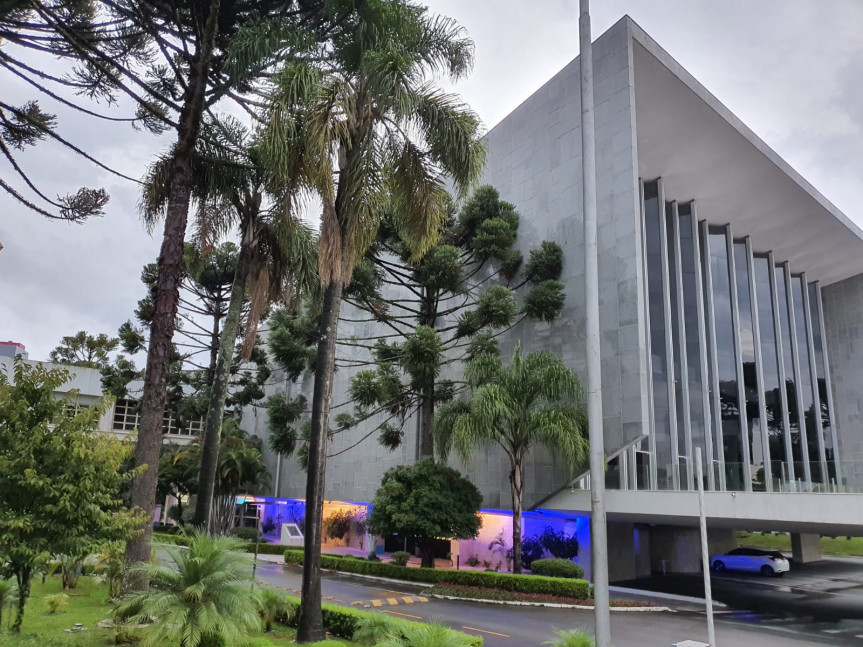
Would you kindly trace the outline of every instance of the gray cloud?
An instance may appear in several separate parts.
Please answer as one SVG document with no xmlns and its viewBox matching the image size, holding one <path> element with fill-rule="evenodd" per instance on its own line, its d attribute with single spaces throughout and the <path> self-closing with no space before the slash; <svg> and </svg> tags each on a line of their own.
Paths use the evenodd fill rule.
<svg viewBox="0 0 863 647">
<path fill-rule="evenodd" d="M 861 173 L 858 157 L 863 147 L 863 48 L 858 29 L 863 22 L 863 4 L 856 0 L 760 0 L 605 0 L 593 2 L 593 34 L 599 35 L 626 13 L 829 199 L 853 219 L 863 224 Z M 105 186 L 113 196 L 105 216 L 80 227 L 46 221 L 0 195 L 0 312 L 0 338 L 24 342 L 35 358 L 45 358 L 61 336 L 83 329 L 112 333 L 131 313 L 142 292 L 139 277 L 141 266 L 157 257 L 161 236 L 146 234 L 136 214 L 137 187 L 114 177 L 48 141 L 21 156 L 23 162 L 50 195 L 64 194 L 80 185 Z M 574 0 L 542 0 L 532 3 L 509 0 L 427 0 L 433 11 L 459 19 L 477 43 L 477 62 L 472 76 L 454 87 L 479 114 L 488 128 L 493 126 L 578 53 L 578 2 Z M 45 107 L 59 114 L 61 132 L 100 158 L 133 177 L 140 177 L 152 157 L 171 141 L 132 130 L 127 124 L 106 124 L 43 101 Z M 30 88 L 20 80 L 0 77 L 4 99 L 16 104 L 34 96 Z M 2 177 L 11 179 L 9 166 L 0 166 Z M 122 104 L 117 112 L 127 115 L 132 111 Z"/>
</svg>

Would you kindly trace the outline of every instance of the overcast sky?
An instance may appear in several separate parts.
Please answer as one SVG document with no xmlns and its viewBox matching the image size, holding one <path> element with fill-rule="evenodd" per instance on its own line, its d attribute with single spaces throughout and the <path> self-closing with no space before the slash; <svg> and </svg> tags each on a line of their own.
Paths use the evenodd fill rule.
<svg viewBox="0 0 863 647">
<path fill-rule="evenodd" d="M 852 219 L 863 225 L 863 174 L 860 157 L 863 146 L 863 1 L 845 0 L 594 0 L 592 5 L 594 39 L 626 13 L 799 172 Z M 142 228 L 136 212 L 137 186 L 110 175 L 61 148 L 45 142 L 19 158 L 48 195 L 64 194 L 80 186 L 104 186 L 112 196 L 105 216 L 80 226 L 44 220 L 0 194 L 0 339 L 25 343 L 32 359 L 44 359 L 62 336 L 81 331 L 113 333 L 131 314 L 143 291 L 139 279 L 141 267 L 157 257 L 161 232 L 151 236 Z M 578 0 L 428 0 L 432 10 L 460 20 L 477 44 L 474 74 L 455 88 L 491 128 L 578 54 Z M 118 170 L 139 178 L 151 158 L 167 144 L 151 135 L 70 113 L 42 98 L 43 107 L 60 116 L 60 132 Z M 18 105 L 33 95 L 22 81 L 0 75 L 3 100 Z M 10 168 L 0 163 L 0 177 L 14 182 Z"/>
</svg>

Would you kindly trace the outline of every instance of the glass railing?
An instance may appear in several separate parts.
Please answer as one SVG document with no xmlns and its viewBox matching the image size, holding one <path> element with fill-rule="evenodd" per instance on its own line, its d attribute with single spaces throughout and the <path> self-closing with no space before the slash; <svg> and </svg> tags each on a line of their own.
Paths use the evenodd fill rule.
<svg viewBox="0 0 863 647">
<path fill-rule="evenodd" d="M 808 481 L 804 462 L 793 462 L 793 474 L 787 463 L 775 460 L 771 466 L 771 474 L 768 485 L 763 466 L 751 466 L 751 490 L 757 492 L 769 491 L 787 493 L 801 492 L 806 493 L 863 493 L 863 461 L 828 461 L 826 475 L 822 474 L 820 463 L 811 463 Z M 675 484 L 672 464 L 657 465 L 656 483 L 652 486 L 650 470 L 648 464 L 640 464 L 624 479 L 617 465 L 610 465 L 606 474 L 606 488 L 611 489 L 652 490 L 669 491 L 680 490 L 687 491 L 697 489 L 694 474 L 690 477 L 690 468 L 684 459 L 678 466 L 678 483 Z M 705 465 L 703 471 L 703 484 L 705 491 L 746 491 L 743 464 L 737 462 L 721 464 L 715 460 L 710 466 Z M 589 489 L 589 480 L 583 479 L 574 486 L 578 488 Z M 713 488 L 708 470 L 712 470 Z M 628 487 L 624 488 L 624 481 Z"/>
</svg>

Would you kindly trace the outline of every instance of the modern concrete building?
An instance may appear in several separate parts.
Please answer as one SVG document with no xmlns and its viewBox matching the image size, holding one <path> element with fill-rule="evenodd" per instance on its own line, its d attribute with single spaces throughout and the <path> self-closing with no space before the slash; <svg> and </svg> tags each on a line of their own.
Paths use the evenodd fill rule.
<svg viewBox="0 0 863 647">
<path fill-rule="evenodd" d="M 863 484 L 863 233 L 701 85 L 631 19 L 625 16 L 594 43 L 597 187 L 602 384 L 605 446 L 609 458 L 607 510 L 614 579 L 624 579 L 652 570 L 699 570 L 694 450 L 703 449 L 711 542 L 717 550 L 734 541 L 734 529 L 786 530 L 796 533 L 795 558 L 815 558 L 812 534 L 863 534 L 856 492 Z M 584 376 L 585 346 L 579 62 L 576 58 L 488 133 L 488 164 L 483 182 L 494 186 L 522 214 L 518 245 L 525 251 L 547 239 L 563 246 L 566 307 L 555 324 L 520 323 L 501 343 L 504 353 L 519 340 L 527 351 L 547 348 Z M 372 425 L 334 439 L 327 475 L 326 498 L 368 502 L 387 468 L 415 459 L 415 439 L 409 433 L 401 449 L 390 455 L 372 440 L 346 450 L 373 429 Z M 590 513 L 589 482 L 543 450 L 530 455 L 525 487 L 527 507 L 575 519 Z M 487 447 L 464 469 L 482 490 L 489 509 L 509 507 L 508 463 L 501 452 Z M 303 497 L 304 473 L 285 468 L 277 495 Z M 335 402 L 346 392 L 350 369 L 337 373 Z M 288 389 L 311 391 L 309 379 Z M 263 421 L 246 417 L 263 436 Z"/>
</svg>

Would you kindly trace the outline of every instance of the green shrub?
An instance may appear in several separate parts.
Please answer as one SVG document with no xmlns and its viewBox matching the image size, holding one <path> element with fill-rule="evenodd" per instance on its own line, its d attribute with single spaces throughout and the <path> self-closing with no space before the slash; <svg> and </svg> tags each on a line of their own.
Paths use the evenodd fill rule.
<svg viewBox="0 0 863 647">
<path fill-rule="evenodd" d="M 551 526 L 546 526 L 540 536 L 539 540 L 543 547 L 555 558 L 571 559 L 578 555 L 578 541 L 575 534 L 567 536 L 564 532 L 554 530 Z"/>
<path fill-rule="evenodd" d="M 543 642 L 542 645 L 547 645 L 553 647 L 594 647 L 595 645 L 592 635 L 587 631 L 578 629 L 572 630 L 563 630 L 555 629 L 556 639 Z"/>
<path fill-rule="evenodd" d="M 475 586 L 527 593 L 536 593 L 581 599 L 589 599 L 589 583 L 583 580 L 535 575 L 516 575 L 504 573 L 431 569 L 427 568 L 406 568 L 387 563 L 343 559 L 326 555 L 321 558 L 321 568 L 356 574 L 377 576 L 409 581 L 430 583 L 445 582 L 470 586 Z M 303 551 L 289 550 L 285 552 L 285 563 L 299 565 L 303 564 Z"/>
<path fill-rule="evenodd" d="M 49 614 L 55 614 L 66 609 L 69 603 L 69 596 L 63 593 L 56 594 L 45 596 L 44 600 L 47 605 Z"/>
<path fill-rule="evenodd" d="M 409 552 L 403 551 L 397 551 L 392 554 L 392 563 L 398 566 L 405 567 L 407 564 L 411 556 Z"/>
<path fill-rule="evenodd" d="M 188 537 L 184 535 L 172 535 L 161 533 L 153 533 L 153 537 L 154 541 L 183 546 L 188 546 L 189 542 Z M 265 554 L 282 555 L 285 549 L 283 545 L 264 543 L 257 543 L 258 554 Z M 254 553 L 256 548 L 256 542 L 252 541 L 244 546 L 244 550 L 249 553 Z"/>
<path fill-rule="evenodd" d="M 531 570 L 534 575 L 542 575 L 552 577 L 578 579 L 584 578 L 584 571 L 582 567 L 568 559 L 552 558 L 554 559 L 541 559 L 533 561 L 531 566 Z"/>
<path fill-rule="evenodd" d="M 229 535 L 248 541 L 255 541 L 260 535 L 259 531 L 255 528 L 251 527 L 239 527 L 231 530 Z"/>
<path fill-rule="evenodd" d="M 350 531 L 353 521 L 354 514 L 352 510 L 342 509 L 337 509 L 332 512 L 323 523 L 324 530 L 327 537 L 338 540 L 343 539 Z"/>
</svg>

